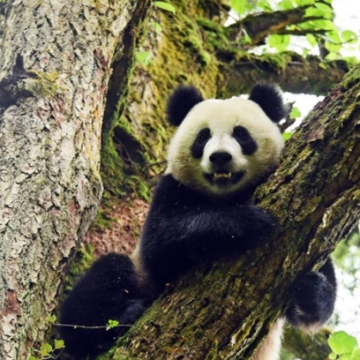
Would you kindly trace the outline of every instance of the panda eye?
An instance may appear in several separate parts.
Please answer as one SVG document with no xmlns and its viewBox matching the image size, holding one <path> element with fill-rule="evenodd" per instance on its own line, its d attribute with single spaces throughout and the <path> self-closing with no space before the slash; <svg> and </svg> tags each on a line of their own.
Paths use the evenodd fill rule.
<svg viewBox="0 0 360 360">
<path fill-rule="evenodd" d="M 207 141 L 210 137 L 210 130 L 207 128 L 203 129 L 198 133 L 197 139 L 196 137 L 196 142 L 199 144 L 201 144 Z"/>
<path fill-rule="evenodd" d="M 242 141 L 249 139 L 249 134 L 247 130 L 243 127 L 242 126 L 238 126 L 233 129 L 233 136 L 238 139 Z"/>
</svg>

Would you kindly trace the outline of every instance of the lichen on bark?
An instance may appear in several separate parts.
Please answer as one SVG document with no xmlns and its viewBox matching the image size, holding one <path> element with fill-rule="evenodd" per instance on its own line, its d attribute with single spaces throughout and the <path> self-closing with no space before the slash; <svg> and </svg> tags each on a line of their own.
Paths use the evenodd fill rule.
<svg viewBox="0 0 360 360">
<path fill-rule="evenodd" d="M 99 172 L 101 131 L 106 92 L 111 71 L 112 58 L 122 38 L 126 25 L 134 20 L 132 16 L 138 12 L 140 16 L 151 3 L 147 0 L 136 2 L 124 0 L 119 2 L 97 1 L 28 0 L 7 2 L 5 14 L 5 30 L 1 45 L 0 99 L 0 266 L 2 273 L 0 280 L 0 359 L 5 360 L 28 360 L 31 348 L 41 345 L 48 325 L 46 319 L 56 306 L 59 298 L 58 294 L 66 261 L 71 257 L 95 215 L 102 191 L 102 185 Z"/>
</svg>

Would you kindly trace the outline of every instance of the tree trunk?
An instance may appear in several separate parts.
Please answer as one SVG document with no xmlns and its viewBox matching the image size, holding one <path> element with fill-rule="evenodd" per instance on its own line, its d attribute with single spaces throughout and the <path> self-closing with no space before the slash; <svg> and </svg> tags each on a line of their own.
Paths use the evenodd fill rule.
<svg viewBox="0 0 360 360">
<path fill-rule="evenodd" d="M 94 217 L 102 192 L 102 185 L 99 173 L 100 144 L 105 98 L 114 56 L 129 63 L 133 57 L 134 36 L 146 11 L 150 4 L 150 0 L 137 1 L 123 0 L 115 3 L 106 1 L 16 0 L 7 4 L 5 19 L 5 33 L 2 41 L 0 83 L 0 266 L 2 272 L 0 279 L 0 360 L 28 359 L 30 347 L 41 344 L 47 327 L 46 318 L 56 306 L 60 282 L 66 260 L 80 241 Z"/>
<path fill-rule="evenodd" d="M 201 269 L 185 276 L 176 284 L 168 289 L 120 341 L 115 351 L 108 354 L 102 359 L 159 359 L 178 358 L 195 360 L 214 359 L 248 359 L 266 334 L 273 321 L 284 311 L 289 302 L 287 294 L 294 280 L 312 269 L 320 266 L 335 246 L 354 226 L 360 214 L 359 202 L 360 198 L 360 143 L 359 139 L 360 105 L 355 101 L 360 91 L 360 67 L 356 66 L 345 78 L 314 110 L 294 135 L 285 148 L 283 160 L 279 169 L 264 186 L 259 188 L 254 197 L 256 204 L 272 211 L 280 220 L 280 231 L 270 244 L 250 252 L 235 261 L 219 261 L 210 269 Z"/>
</svg>

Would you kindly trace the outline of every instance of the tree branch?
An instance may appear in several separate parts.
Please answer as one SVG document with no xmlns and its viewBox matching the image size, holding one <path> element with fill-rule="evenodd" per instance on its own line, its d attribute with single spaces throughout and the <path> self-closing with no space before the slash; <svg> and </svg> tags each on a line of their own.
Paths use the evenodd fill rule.
<svg viewBox="0 0 360 360">
<path fill-rule="evenodd" d="M 360 215 L 360 161 L 359 125 L 360 121 L 360 104 L 355 101 L 360 91 L 360 67 L 356 66 L 345 78 L 313 111 L 287 144 L 281 166 L 265 185 L 259 188 L 254 197 L 255 203 L 272 211 L 280 220 L 280 230 L 271 243 L 247 253 L 234 261 L 219 261 L 210 268 L 202 267 L 195 269 L 166 291 L 120 341 L 117 349 L 102 359 L 166 359 L 177 354 L 190 360 L 249 358 L 266 334 L 273 321 L 289 304 L 288 293 L 295 279 L 323 263 L 338 241 L 352 229 Z"/>
<path fill-rule="evenodd" d="M 221 86 L 223 90 L 222 97 L 228 97 L 249 92 L 254 82 L 263 79 L 276 82 L 281 86 L 284 91 L 288 91 L 294 93 L 304 93 L 318 95 L 325 95 L 334 84 L 340 82 L 343 77 L 349 70 L 348 64 L 344 61 L 340 60 L 329 62 L 324 62 L 320 58 L 313 56 L 303 57 L 295 52 L 289 52 L 278 54 L 263 54 L 259 56 L 248 54 L 242 58 L 236 60 L 228 53 L 219 51 L 217 55 L 223 66 L 222 78 L 223 82 Z"/>
<path fill-rule="evenodd" d="M 230 40 L 235 40 L 237 31 L 240 27 L 244 28 L 251 39 L 251 46 L 257 46 L 263 44 L 267 36 L 274 34 L 280 34 L 290 25 L 294 25 L 315 20 L 324 20 L 323 17 L 314 16 L 305 18 L 306 10 L 312 7 L 312 5 L 308 5 L 306 6 L 298 7 L 294 9 L 264 13 L 248 15 L 243 19 L 230 26 L 225 30 Z"/>
</svg>

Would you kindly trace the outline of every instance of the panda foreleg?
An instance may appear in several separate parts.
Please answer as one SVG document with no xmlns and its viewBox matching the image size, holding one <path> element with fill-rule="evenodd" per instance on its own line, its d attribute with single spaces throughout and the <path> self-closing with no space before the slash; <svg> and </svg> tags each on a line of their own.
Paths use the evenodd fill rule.
<svg viewBox="0 0 360 360">
<path fill-rule="evenodd" d="M 329 319 L 333 312 L 336 298 L 336 281 L 333 264 L 330 258 L 326 262 L 318 272 L 312 271 L 297 281 L 293 290 L 294 299 L 286 313 L 286 317 L 289 323 L 294 326 L 302 329 L 306 331 L 315 332 Z"/>
<path fill-rule="evenodd" d="M 61 308 L 60 319 L 61 326 L 59 328 L 60 334 L 65 343 L 65 351 L 78 359 L 96 355 L 107 350 L 115 342 L 116 338 L 126 332 L 147 307 L 146 300 L 138 284 L 137 274 L 129 257 L 113 253 L 98 259 L 85 274 L 74 287 L 65 300 Z M 115 320 L 119 322 L 119 326 L 109 330 L 105 328 L 109 320 Z"/>
</svg>

